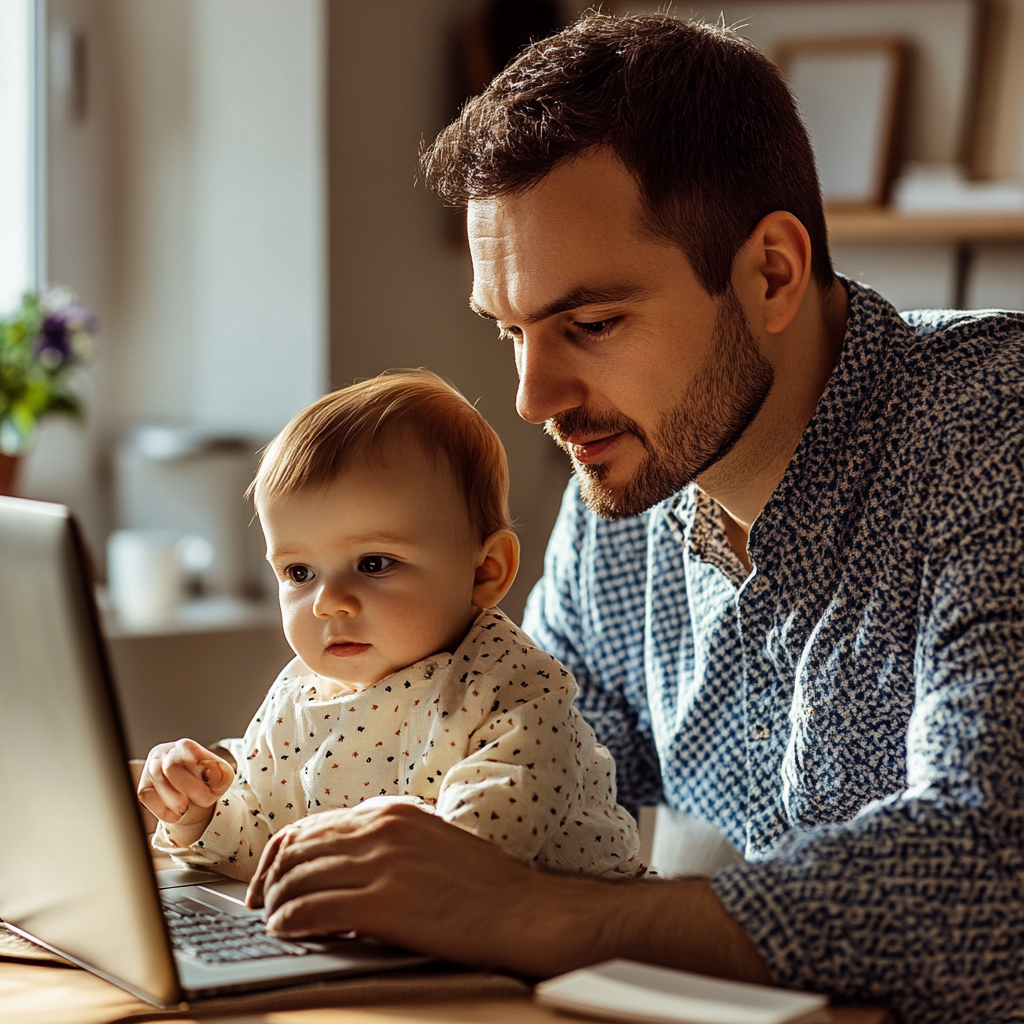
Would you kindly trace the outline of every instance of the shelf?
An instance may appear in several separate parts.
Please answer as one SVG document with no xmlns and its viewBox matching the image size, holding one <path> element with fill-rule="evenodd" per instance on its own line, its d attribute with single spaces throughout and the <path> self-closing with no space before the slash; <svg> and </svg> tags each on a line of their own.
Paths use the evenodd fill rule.
<svg viewBox="0 0 1024 1024">
<path fill-rule="evenodd" d="M 995 241 L 1024 242 L 1024 213 L 906 213 L 887 208 L 870 208 L 861 210 L 826 210 L 830 242 L 932 242 L 971 243 Z"/>
<path fill-rule="evenodd" d="M 104 632 L 110 640 L 135 637 L 162 636 L 257 629 L 281 629 L 280 612 L 276 602 L 253 602 L 231 597 L 206 597 L 185 602 L 156 619 L 144 622 L 125 621 L 112 608 L 105 594 L 99 593 L 98 600 Z"/>
</svg>

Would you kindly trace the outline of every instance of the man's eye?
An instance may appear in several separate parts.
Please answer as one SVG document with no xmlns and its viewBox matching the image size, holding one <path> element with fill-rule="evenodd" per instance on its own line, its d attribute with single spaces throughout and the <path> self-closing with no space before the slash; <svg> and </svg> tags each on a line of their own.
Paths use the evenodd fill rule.
<svg viewBox="0 0 1024 1024">
<path fill-rule="evenodd" d="M 618 318 L 610 318 L 610 319 L 588 322 L 574 322 L 573 326 L 578 331 L 588 336 L 599 337 L 609 332 L 617 322 Z"/>
<path fill-rule="evenodd" d="M 361 558 L 358 564 L 358 568 L 361 573 L 368 574 L 378 574 L 383 572 L 395 564 L 395 560 L 386 556 L 376 555 L 368 555 Z"/>
<path fill-rule="evenodd" d="M 304 565 L 290 565 L 285 570 L 285 576 L 292 582 L 298 584 L 302 584 L 310 582 L 316 576 L 312 569 Z"/>
</svg>

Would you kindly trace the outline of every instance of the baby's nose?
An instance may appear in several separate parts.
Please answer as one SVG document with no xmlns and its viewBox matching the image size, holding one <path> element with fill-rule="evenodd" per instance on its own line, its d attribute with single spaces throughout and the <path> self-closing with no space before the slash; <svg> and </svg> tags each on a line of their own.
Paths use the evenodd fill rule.
<svg viewBox="0 0 1024 1024">
<path fill-rule="evenodd" d="M 360 609 L 360 604 L 354 592 L 349 588 L 337 583 L 324 583 L 319 589 L 314 604 L 314 613 L 320 617 L 328 618 L 335 615 L 357 615 Z"/>
</svg>

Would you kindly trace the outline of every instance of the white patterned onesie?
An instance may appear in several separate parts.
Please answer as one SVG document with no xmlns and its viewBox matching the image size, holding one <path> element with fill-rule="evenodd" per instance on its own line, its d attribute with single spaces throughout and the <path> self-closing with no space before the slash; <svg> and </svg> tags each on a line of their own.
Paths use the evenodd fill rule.
<svg viewBox="0 0 1024 1024">
<path fill-rule="evenodd" d="M 174 845 L 161 824 L 153 845 L 183 864 L 212 867 L 238 878 L 249 879 L 271 834 L 310 813 L 358 805 L 370 799 L 409 798 L 448 821 L 494 843 L 513 856 L 554 871 L 629 877 L 640 872 L 638 832 L 633 818 L 616 803 L 615 763 L 575 708 L 576 682 L 557 660 L 539 649 L 496 608 L 480 614 L 454 655 L 443 653 L 423 660 L 358 693 L 320 700 L 317 675 L 296 658 L 281 672 L 243 738 L 223 741 L 237 761 L 236 776 L 203 836 L 188 849 Z"/>
</svg>

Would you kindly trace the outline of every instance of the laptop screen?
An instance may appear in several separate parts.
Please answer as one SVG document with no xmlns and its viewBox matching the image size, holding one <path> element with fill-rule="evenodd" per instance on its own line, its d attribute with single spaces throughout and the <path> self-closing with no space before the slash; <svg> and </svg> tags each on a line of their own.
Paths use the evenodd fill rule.
<svg viewBox="0 0 1024 1024">
<path fill-rule="evenodd" d="M 0 496 L 0 776 L 5 780 L 6 840 L 0 870 L 0 917 L 26 934 L 151 999 L 167 1002 L 178 999 L 179 987 L 164 926 L 138 807 L 126 768 L 127 759 L 103 645 L 100 638 L 83 547 L 74 521 L 62 506 Z"/>
</svg>

